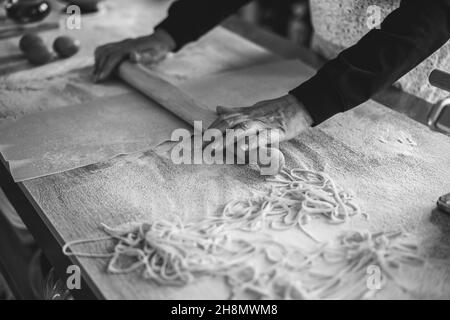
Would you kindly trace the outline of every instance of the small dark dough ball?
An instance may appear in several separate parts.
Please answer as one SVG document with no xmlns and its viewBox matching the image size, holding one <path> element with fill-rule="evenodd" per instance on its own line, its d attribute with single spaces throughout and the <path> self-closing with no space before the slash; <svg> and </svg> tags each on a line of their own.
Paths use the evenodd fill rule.
<svg viewBox="0 0 450 320">
<path fill-rule="evenodd" d="M 41 46 L 36 46 L 26 52 L 26 55 L 29 62 L 34 65 L 42 65 L 47 63 L 52 59 L 52 55 L 49 49 L 44 45 L 39 45 Z"/>
<path fill-rule="evenodd" d="M 33 48 L 37 46 L 44 46 L 44 42 L 42 38 L 38 35 L 34 33 L 28 33 L 24 35 L 20 38 L 19 44 L 19 48 L 25 53 Z"/>
<path fill-rule="evenodd" d="M 67 58 L 72 56 L 78 52 L 80 47 L 80 42 L 77 40 L 67 36 L 61 36 L 56 38 L 53 44 L 53 48 L 56 53 L 57 53 L 59 57 L 63 58 Z"/>
</svg>

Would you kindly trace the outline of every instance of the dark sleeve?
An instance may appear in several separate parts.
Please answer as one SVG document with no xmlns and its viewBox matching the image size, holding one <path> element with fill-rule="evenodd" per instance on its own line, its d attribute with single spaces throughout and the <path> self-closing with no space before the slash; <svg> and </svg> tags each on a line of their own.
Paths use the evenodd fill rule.
<svg viewBox="0 0 450 320">
<path fill-rule="evenodd" d="M 290 92 L 303 103 L 311 115 L 316 125 L 337 113 L 348 110 L 370 99 L 374 94 L 391 85 L 445 44 L 450 36 L 450 0 L 402 0 L 400 7 L 385 18 L 379 29 L 374 29 L 367 33 L 358 43 L 342 52 L 335 59 L 328 62 L 310 79 L 297 88 Z"/>
<path fill-rule="evenodd" d="M 196 40 L 236 11 L 241 7 L 250 2 L 252 0 L 178 0 L 170 6 L 168 17 L 155 28 L 161 28 L 168 32 L 176 42 L 176 50 L 180 49 L 187 43 Z"/>
</svg>

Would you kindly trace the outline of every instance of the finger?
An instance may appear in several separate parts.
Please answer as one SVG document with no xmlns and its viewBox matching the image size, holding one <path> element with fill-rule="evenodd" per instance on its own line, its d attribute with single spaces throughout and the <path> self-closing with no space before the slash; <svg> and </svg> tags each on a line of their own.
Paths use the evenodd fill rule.
<svg viewBox="0 0 450 320">
<path fill-rule="evenodd" d="M 129 55 L 129 58 L 130 62 L 135 63 L 141 63 L 142 59 L 142 55 L 138 52 L 133 50 Z"/>
<path fill-rule="evenodd" d="M 99 82 L 100 80 L 100 76 L 102 68 L 102 67 L 105 63 L 106 58 L 104 57 L 101 59 L 99 59 L 95 66 L 95 69 L 93 73 L 93 78 L 94 82 Z"/>
<path fill-rule="evenodd" d="M 223 115 L 240 113 L 245 109 L 247 108 L 243 107 L 236 107 L 234 108 L 221 106 L 217 106 L 216 109 L 216 113 L 220 115 Z"/>
<path fill-rule="evenodd" d="M 226 114 L 220 115 L 220 118 L 225 121 L 227 121 L 230 125 L 231 126 L 237 126 L 235 125 L 248 121 L 246 122 L 250 121 L 250 119 L 249 115 L 241 113 L 234 113 L 230 114 Z"/>
<path fill-rule="evenodd" d="M 217 106 L 216 109 L 217 114 L 221 115 L 230 113 L 234 112 L 233 108 L 226 107 L 222 106 Z"/>
<path fill-rule="evenodd" d="M 95 50 L 94 55 L 94 60 L 95 58 L 93 73 L 94 77 L 98 73 L 100 61 L 101 60 L 103 56 L 102 52 L 102 48 L 100 47 L 99 47 Z"/>
<path fill-rule="evenodd" d="M 113 48 L 114 47 L 109 47 L 105 45 L 103 46 L 97 47 L 94 52 L 94 56 L 96 60 L 98 60 L 105 56 L 114 51 Z"/>
<path fill-rule="evenodd" d="M 278 174 L 282 170 L 286 163 L 285 158 L 283 154 L 279 149 L 273 148 L 260 148 L 258 151 L 258 165 L 260 168 L 260 175 L 267 175 L 272 176 Z"/>
<path fill-rule="evenodd" d="M 107 50 L 101 48 L 97 48 L 97 49 L 95 52 L 95 62 L 93 76 L 94 74 L 94 80 L 98 80 L 99 75 L 107 59 L 109 54 Z"/>
<path fill-rule="evenodd" d="M 154 54 L 150 52 L 144 52 L 132 51 L 129 56 L 129 60 L 134 63 L 141 63 L 145 64 L 152 63 L 155 59 Z"/>
<path fill-rule="evenodd" d="M 239 123 L 232 128 L 234 132 L 227 134 L 221 144 L 217 143 L 212 144 L 212 148 L 218 152 L 223 152 L 224 149 L 231 150 L 235 150 L 234 146 L 238 143 L 238 147 L 244 151 L 247 151 L 247 146 L 244 140 L 248 137 L 249 140 L 254 140 L 253 136 L 257 135 L 258 131 L 261 130 L 261 126 L 258 122 L 250 121 L 246 121 Z"/>
<path fill-rule="evenodd" d="M 248 121 L 236 124 L 233 128 L 234 131 L 235 129 L 235 136 L 239 139 L 241 139 L 247 136 L 249 137 L 255 135 L 257 135 L 260 131 L 264 129 L 263 124 L 257 121 Z"/>
<path fill-rule="evenodd" d="M 241 122 L 249 120 L 249 115 L 245 113 L 238 112 L 234 112 L 235 108 L 228 108 L 220 106 L 216 108 L 216 113 L 219 115 L 218 120 L 220 119 L 225 121 L 229 123 L 231 127 Z M 225 108 L 228 110 L 233 110 L 233 112 L 223 112 L 223 108 Z"/>
<path fill-rule="evenodd" d="M 259 148 L 271 146 L 278 147 L 281 138 L 280 134 L 278 130 L 267 129 L 263 129 L 263 130 L 258 131 L 256 138 L 249 141 L 248 148 L 250 150 L 255 150 Z"/>
<path fill-rule="evenodd" d="M 236 125 L 233 129 L 236 131 L 234 132 L 240 148 L 243 148 L 244 151 L 252 150 L 250 147 L 251 144 L 255 145 L 257 142 L 259 134 L 264 129 L 264 125 L 257 121 L 250 121 L 246 122 Z M 230 146 L 229 142 L 226 147 Z"/>
<path fill-rule="evenodd" d="M 154 51 L 150 54 L 152 54 L 152 61 L 149 62 L 151 63 L 157 63 L 163 60 L 167 57 L 168 53 L 168 51 L 164 49 L 158 48 L 151 51 Z"/>
<path fill-rule="evenodd" d="M 249 139 L 248 146 L 248 151 L 251 152 L 256 151 L 260 148 L 263 147 L 267 147 L 267 146 L 269 143 L 269 139 L 268 139 L 266 134 L 265 133 L 261 134 L 261 132 L 259 132 L 253 136 Z"/>
<path fill-rule="evenodd" d="M 94 80 L 95 82 L 99 82 L 100 80 L 100 76 L 107 61 L 109 57 L 106 55 L 102 55 L 101 58 L 100 56 L 96 65 L 96 69 L 94 75 Z"/>
<path fill-rule="evenodd" d="M 161 53 L 160 54 L 153 52 L 140 52 L 134 51 L 130 54 L 129 58 L 131 62 L 135 63 L 150 64 L 154 64 L 159 62 L 165 58 L 165 57 L 166 56 Z"/>
<path fill-rule="evenodd" d="M 94 52 L 94 56 L 97 57 L 102 55 L 102 53 L 104 53 L 106 49 L 106 47 L 104 46 L 100 46 L 96 48 Z"/>
<path fill-rule="evenodd" d="M 226 136 L 224 145 L 224 149 L 228 152 L 233 151 L 236 160 L 240 164 L 258 164 L 258 153 L 259 147 L 257 147 L 259 134 L 264 129 L 264 125 L 257 121 L 250 121 L 248 122 L 239 124 L 233 128 L 233 135 L 230 137 Z M 266 146 L 268 139 L 264 139 L 259 141 L 261 146 Z M 255 145 L 253 149 L 248 146 L 252 144 Z M 217 151 L 222 152 L 224 151 L 219 148 Z"/>
<path fill-rule="evenodd" d="M 109 77 L 115 70 L 118 66 L 124 59 L 123 55 L 121 54 L 114 54 L 109 56 L 106 60 L 104 64 L 101 68 L 98 78 L 99 81 L 102 81 Z"/>
<path fill-rule="evenodd" d="M 229 135 L 218 141 L 214 141 L 213 143 L 210 143 L 212 149 L 216 151 L 217 152 L 221 152 L 225 149 L 231 145 L 234 145 L 235 140 L 230 138 L 230 135 Z M 232 126 L 229 121 L 224 120 L 219 117 L 208 129 L 208 130 L 212 129 L 216 129 L 218 130 L 223 134 L 225 134 L 226 130 L 232 128 Z M 204 147 L 205 147 L 210 144 L 209 143 L 204 145 Z M 230 139 L 232 140 L 231 142 Z"/>
<path fill-rule="evenodd" d="M 124 55 L 124 54 L 121 49 L 116 46 L 118 45 L 112 44 L 108 46 L 103 46 L 96 49 L 95 54 L 94 52 L 96 62 L 94 74 L 94 75 L 98 80 L 100 77 L 100 75 L 104 70 L 106 64 L 110 58 L 110 56 L 118 55 Z"/>
<path fill-rule="evenodd" d="M 224 133 L 226 132 L 226 129 L 229 129 L 239 124 L 248 120 L 248 116 L 242 116 L 231 118 L 224 118 L 223 116 L 219 116 L 208 128 L 209 129 L 217 129 Z"/>
</svg>

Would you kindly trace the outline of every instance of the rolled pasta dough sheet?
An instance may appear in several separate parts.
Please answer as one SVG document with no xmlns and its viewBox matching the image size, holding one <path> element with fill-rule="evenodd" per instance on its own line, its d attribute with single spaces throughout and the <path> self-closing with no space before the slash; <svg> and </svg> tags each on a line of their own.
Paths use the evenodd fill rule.
<svg viewBox="0 0 450 320">
<path fill-rule="evenodd" d="M 172 131 L 178 128 L 190 128 L 187 124 L 139 93 L 128 93 L 117 96 L 99 99 L 91 102 L 54 110 L 50 110 L 27 115 L 17 120 L 10 120 L 0 125 L 0 151 L 5 159 L 9 164 L 11 173 L 15 181 L 21 181 L 61 172 L 106 160 L 121 154 L 126 154 L 149 149 L 156 146 L 166 139 L 170 139 Z"/>
</svg>

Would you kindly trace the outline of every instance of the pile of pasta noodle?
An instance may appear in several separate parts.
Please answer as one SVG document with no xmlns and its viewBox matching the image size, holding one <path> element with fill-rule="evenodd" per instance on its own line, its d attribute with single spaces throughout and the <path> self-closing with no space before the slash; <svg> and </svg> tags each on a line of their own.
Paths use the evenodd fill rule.
<svg viewBox="0 0 450 320">
<path fill-rule="evenodd" d="M 361 210 L 350 193 L 339 188 L 329 176 L 322 172 L 314 171 L 305 167 L 289 170 L 283 169 L 276 177 L 266 180 L 272 184 L 269 192 L 256 195 L 249 199 L 231 201 L 226 205 L 220 218 L 227 224 L 239 229 L 249 231 L 261 230 L 267 227 L 278 230 L 284 230 L 297 227 L 304 231 L 309 237 L 318 242 L 316 238 L 306 231 L 304 227 L 313 219 L 320 218 L 331 224 L 341 224 L 346 222 L 353 216 L 362 214 Z"/>
<path fill-rule="evenodd" d="M 271 186 L 269 191 L 256 194 L 252 198 L 232 201 L 224 207 L 222 214 L 186 222 L 161 219 L 128 227 L 115 229 L 102 225 L 107 236 L 97 239 L 79 240 L 67 243 L 62 250 L 67 255 L 109 259 L 107 271 L 114 274 L 141 271 L 143 277 L 161 285 L 185 285 L 200 276 L 223 276 L 230 287 L 231 298 L 296 299 L 321 298 L 367 298 L 373 292 L 367 288 L 365 277 L 369 266 L 377 266 L 380 270 L 380 286 L 384 286 L 389 279 L 395 282 L 397 278 L 393 270 L 398 270 L 402 264 L 421 264 L 425 261 L 419 256 L 417 246 L 410 243 L 402 233 L 390 234 L 353 231 L 343 234 L 336 242 L 322 243 L 303 228 L 311 219 L 320 218 L 332 224 L 344 223 L 362 212 L 351 195 L 338 187 L 328 175 L 303 167 L 289 171 L 285 170 L 270 180 Z M 315 250 L 307 251 L 269 239 L 249 239 L 241 235 L 268 228 L 280 230 L 295 228 L 299 228 L 315 241 Z M 73 246 L 104 240 L 114 240 L 114 249 L 109 253 L 77 252 Z M 331 266 L 332 272 L 321 271 L 321 266 Z M 348 285 L 356 287 L 349 290 Z"/>
<path fill-rule="evenodd" d="M 400 280 L 404 266 L 417 267 L 425 267 L 427 263 L 426 259 L 419 253 L 418 247 L 407 234 L 400 232 L 379 233 L 373 234 L 367 231 L 348 231 L 341 234 L 336 242 L 319 244 L 314 250 L 308 252 L 302 251 L 297 248 L 273 250 L 277 246 L 266 246 L 266 258 L 273 263 L 259 272 L 255 268 L 247 267 L 230 274 L 229 280 L 232 285 L 233 297 L 240 299 L 248 297 L 256 299 L 367 299 L 372 298 L 390 282 L 403 292 L 408 293 L 413 290 Z"/>
<path fill-rule="evenodd" d="M 184 285 L 190 282 L 197 275 L 216 275 L 240 264 L 255 252 L 255 246 L 249 242 L 242 239 L 232 239 L 226 234 L 213 234 L 195 224 L 184 224 L 180 221 L 173 222 L 168 220 L 158 220 L 154 222 L 114 229 L 102 224 L 103 231 L 109 236 L 101 238 L 75 241 L 68 243 L 64 246 L 63 251 L 66 255 L 73 255 L 81 257 L 100 258 L 109 258 L 108 272 L 115 274 L 129 273 L 141 269 L 144 277 L 162 285 Z M 109 253 L 84 253 L 71 250 L 72 246 L 93 242 L 103 241 L 106 240 L 116 240 L 113 252 Z"/>
</svg>

